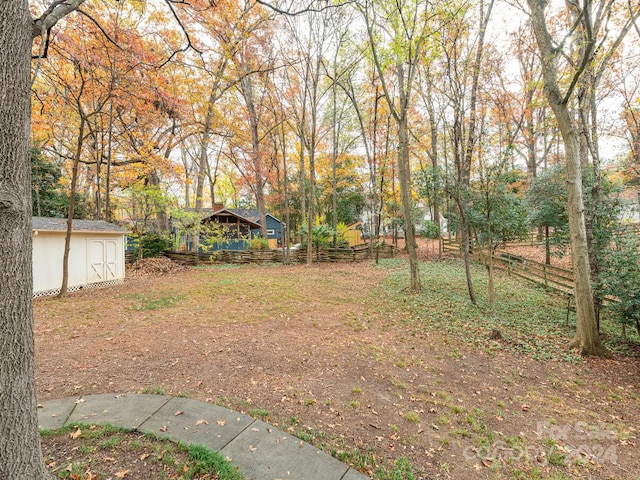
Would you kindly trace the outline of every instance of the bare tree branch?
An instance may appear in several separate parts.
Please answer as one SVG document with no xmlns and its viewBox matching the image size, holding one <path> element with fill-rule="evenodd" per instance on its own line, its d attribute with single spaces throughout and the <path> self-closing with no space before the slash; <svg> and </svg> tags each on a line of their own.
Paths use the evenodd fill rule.
<svg viewBox="0 0 640 480">
<path fill-rule="evenodd" d="M 33 21 L 32 32 L 33 39 L 39 36 L 44 32 L 49 30 L 54 26 L 66 15 L 78 9 L 79 7 L 86 0 L 57 0 L 49 6 L 49 8 L 37 19 Z"/>
<path fill-rule="evenodd" d="M 93 22 L 96 27 L 100 30 L 107 40 L 119 49 L 124 50 L 116 41 L 112 39 L 110 35 L 109 35 L 98 21 L 88 13 L 82 9 L 78 8 L 77 11 L 86 17 Z"/>
<path fill-rule="evenodd" d="M 280 8 L 272 4 L 271 2 L 263 0 L 256 0 L 256 3 L 268 8 L 279 14 L 290 16 L 296 16 L 308 13 L 319 13 L 330 9 L 337 8 L 350 4 L 355 3 L 355 0 L 345 0 L 339 3 L 331 4 L 326 0 L 311 0 L 306 7 L 299 10 L 292 10 L 293 4 L 295 2 L 291 2 L 289 8 Z M 314 7 L 315 3 L 323 3 L 326 5 Z"/>
<path fill-rule="evenodd" d="M 640 9 L 638 9 L 634 14 L 633 9 L 633 8 L 631 0 L 628 0 L 629 11 L 630 11 L 631 16 L 631 20 L 638 36 L 640 36 L 640 29 L 637 23 L 637 18 L 640 13 Z"/>
</svg>

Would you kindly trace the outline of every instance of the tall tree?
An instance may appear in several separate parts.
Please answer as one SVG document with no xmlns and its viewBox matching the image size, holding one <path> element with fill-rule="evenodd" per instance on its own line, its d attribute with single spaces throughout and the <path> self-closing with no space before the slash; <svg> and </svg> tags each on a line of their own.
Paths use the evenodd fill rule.
<svg viewBox="0 0 640 480">
<path fill-rule="evenodd" d="M 590 11 L 593 5 L 590 0 L 584 2 L 584 9 L 574 28 L 582 29 L 586 34 L 585 38 L 588 42 L 581 51 L 581 56 L 576 63 L 577 67 L 565 92 L 561 91 L 561 73 L 558 66 L 559 49 L 565 46 L 560 42 L 554 42 L 547 26 L 546 10 L 547 2 L 539 0 L 527 0 L 531 15 L 533 29 L 541 57 L 545 94 L 557 120 L 564 144 L 567 187 L 568 215 L 573 269 L 575 280 L 575 299 L 577 316 L 576 335 L 571 345 L 587 355 L 604 355 L 606 351 L 599 338 L 593 299 L 584 211 L 584 205 L 578 127 L 570 109 L 570 101 L 573 97 L 576 84 L 588 64 L 593 58 L 595 43 L 591 30 Z"/>
<path fill-rule="evenodd" d="M 640 7 L 633 8 L 632 4 L 616 6 L 614 2 L 595 2 L 595 8 L 588 14 L 587 19 L 590 23 L 585 29 L 577 29 L 575 34 L 579 51 L 588 50 L 591 42 L 597 42 L 597 46 L 593 51 L 593 57 L 586 66 L 576 85 L 576 111 L 578 119 L 579 145 L 582 169 L 588 166 L 594 181 L 590 189 L 591 207 L 585 217 L 591 276 L 592 281 L 598 281 L 601 272 L 599 251 L 607 246 L 599 243 L 600 236 L 597 232 L 602 232 L 607 222 L 607 214 L 602 210 L 605 202 L 604 186 L 601 163 L 599 141 L 601 130 L 598 112 L 598 95 L 600 84 L 621 44 L 640 13 Z M 597 291 L 594 291 L 594 306 L 598 327 L 603 300 Z M 577 21 L 585 13 L 579 8 L 569 4 L 572 20 Z M 615 37 L 610 37 L 611 23 L 616 23 L 619 30 Z"/>
<path fill-rule="evenodd" d="M 409 125 L 409 115 L 420 61 L 430 33 L 430 22 L 434 16 L 431 3 L 425 1 L 388 3 L 368 0 L 359 6 L 364 18 L 369 38 L 369 45 L 375 67 L 378 72 L 385 98 L 398 129 L 398 151 L 397 164 L 404 224 L 406 246 L 409 258 L 410 276 L 410 288 L 412 292 L 419 292 L 421 288 L 413 214 L 413 202 L 411 188 L 411 171 Z M 390 72 L 392 75 L 396 91 L 392 91 Z"/>
<path fill-rule="evenodd" d="M 72 0 L 64 3 L 55 3 L 37 20 L 32 19 L 27 1 L 3 2 L 0 6 L 0 89 L 0 153 L 0 249 L 0 283 L 4 286 L 0 290 L 0 350 L 3 354 L 0 358 L 0 443 L 0 478 L 15 479 L 46 479 L 52 477 L 47 471 L 42 458 L 38 428 L 35 388 L 32 294 L 31 234 L 30 169 L 29 147 L 30 143 L 30 99 L 32 40 L 49 31 L 63 16 L 78 7 L 82 0 Z"/>
<path fill-rule="evenodd" d="M 306 222 L 308 232 L 312 232 L 316 215 L 316 158 L 321 137 L 321 121 L 325 92 L 321 84 L 324 79 L 323 67 L 328 50 L 331 46 L 329 32 L 329 18 L 325 13 L 310 12 L 302 24 L 291 21 L 294 26 L 293 32 L 298 51 L 300 67 L 295 71 L 300 76 L 302 98 L 299 106 L 300 112 L 296 117 L 298 122 L 298 128 L 301 141 L 300 168 L 300 180 L 302 193 L 305 186 L 305 170 L 303 150 L 307 150 L 309 181 Z M 311 264 L 313 259 L 312 236 L 307 234 L 307 264 Z"/>
<path fill-rule="evenodd" d="M 248 148 L 244 149 L 248 162 L 243 163 L 242 174 L 250 180 L 250 187 L 253 192 L 260 222 L 261 237 L 267 239 L 265 191 L 268 179 L 268 166 L 266 160 L 268 156 L 265 151 L 266 147 L 264 140 L 265 134 L 264 117 L 270 113 L 266 107 L 267 90 L 270 84 L 265 79 L 267 70 L 272 69 L 272 53 L 269 47 L 272 41 L 271 32 L 263 28 L 261 32 L 254 31 L 253 42 L 244 41 L 233 59 L 239 80 L 236 87 L 240 93 L 245 111 L 243 126 L 243 130 L 249 129 Z M 242 137 L 242 135 L 237 132 L 236 136 Z"/>
<path fill-rule="evenodd" d="M 36 56 L 35 73 L 39 68 L 38 60 L 45 53 L 51 31 L 62 18 L 78 9 L 84 0 L 70 0 L 45 4 L 38 18 L 32 17 L 28 2 L 17 0 L 1 3 L 0 8 L 0 89 L 0 190 L 0 251 L 4 252 L 0 257 L 0 303 L 2 307 L 0 314 L 0 406 L 0 478 L 15 479 L 47 479 L 52 477 L 46 470 L 41 453 L 36 406 L 34 360 L 34 338 L 33 334 L 31 236 L 30 167 L 29 149 L 30 141 L 30 94 L 32 53 Z M 33 42 L 37 37 L 39 42 L 32 51 Z"/>
<path fill-rule="evenodd" d="M 482 109 L 479 103 L 480 82 L 483 64 L 486 30 L 490 19 L 494 1 L 490 0 L 487 5 L 481 0 L 477 5 L 478 13 L 472 21 L 466 16 L 474 12 L 474 5 L 466 4 L 460 13 L 466 13 L 453 18 L 445 30 L 449 36 L 442 36 L 446 73 L 446 83 L 453 116 L 450 135 L 454 169 L 453 182 L 449 183 L 450 191 L 457 207 L 456 213 L 460 216 L 460 230 L 468 292 L 472 303 L 477 303 L 472 280 L 470 262 L 470 246 L 469 223 L 467 218 L 466 195 L 470 183 L 473 161 L 477 154 L 479 139 L 482 130 L 478 128 Z M 453 46 L 449 48 L 447 41 L 452 41 Z M 477 21 L 475 30 L 473 24 Z"/>
</svg>

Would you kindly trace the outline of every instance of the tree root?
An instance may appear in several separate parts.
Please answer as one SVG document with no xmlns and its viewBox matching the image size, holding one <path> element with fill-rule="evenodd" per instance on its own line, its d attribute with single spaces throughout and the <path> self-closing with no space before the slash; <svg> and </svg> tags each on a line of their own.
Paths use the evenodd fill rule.
<svg viewBox="0 0 640 480">
<path fill-rule="evenodd" d="M 569 343 L 568 348 L 570 350 L 577 349 L 579 353 L 584 356 L 594 356 L 599 358 L 608 359 L 614 358 L 612 354 L 600 341 L 596 341 L 594 345 L 588 347 L 582 344 L 581 340 L 577 336 Z"/>
</svg>

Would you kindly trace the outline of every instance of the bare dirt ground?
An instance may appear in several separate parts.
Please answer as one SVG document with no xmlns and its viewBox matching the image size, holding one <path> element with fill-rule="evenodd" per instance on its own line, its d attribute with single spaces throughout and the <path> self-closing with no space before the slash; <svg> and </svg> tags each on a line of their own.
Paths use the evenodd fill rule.
<svg viewBox="0 0 640 480">
<path fill-rule="evenodd" d="M 385 301 L 377 288 L 389 271 L 366 263 L 277 267 L 201 268 L 156 276 L 149 274 L 127 279 L 123 286 L 75 293 L 62 300 L 47 298 L 34 300 L 36 344 L 37 385 L 39 401 L 98 393 L 161 392 L 221 404 L 262 418 L 322 448 L 373 476 L 378 465 L 390 465 L 405 458 L 424 471 L 420 475 L 400 474 L 394 478 L 563 478 L 640 479 L 640 460 L 636 446 L 639 420 L 638 361 L 629 359 L 587 360 L 578 366 L 563 362 L 541 362 L 507 353 L 470 350 L 456 340 L 431 331 L 416 334 L 394 318 L 386 318 Z"/>
</svg>

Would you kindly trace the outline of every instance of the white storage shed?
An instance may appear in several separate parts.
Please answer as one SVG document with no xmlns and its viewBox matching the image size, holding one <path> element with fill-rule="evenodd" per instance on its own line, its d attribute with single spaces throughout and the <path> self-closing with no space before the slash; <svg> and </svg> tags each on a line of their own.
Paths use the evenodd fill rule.
<svg viewBox="0 0 640 480">
<path fill-rule="evenodd" d="M 127 231 L 119 226 L 103 221 L 73 220 L 69 257 L 68 291 L 111 285 L 122 283 L 125 277 L 125 236 Z M 32 226 L 34 297 L 58 294 L 62 283 L 63 260 L 67 220 L 63 218 L 32 217 Z"/>
</svg>

